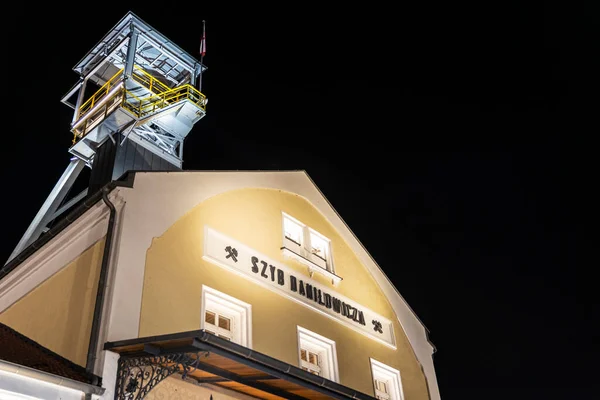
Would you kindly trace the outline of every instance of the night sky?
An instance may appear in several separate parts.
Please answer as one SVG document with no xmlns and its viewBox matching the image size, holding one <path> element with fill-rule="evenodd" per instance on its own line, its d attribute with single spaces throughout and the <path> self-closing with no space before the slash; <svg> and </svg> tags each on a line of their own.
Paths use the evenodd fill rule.
<svg viewBox="0 0 600 400">
<path fill-rule="evenodd" d="M 5 92 L 2 180 L 3 238 L 0 258 L 5 261 L 69 162 L 71 109 L 59 102 L 78 78 L 71 68 L 130 10 L 197 58 L 202 19 L 206 19 L 207 49 L 203 91 L 208 98 L 207 116 L 196 125 L 184 144 L 184 170 L 306 170 L 427 327 L 437 351 L 434 358 L 442 399 L 589 399 L 600 390 L 596 370 L 598 333 L 592 323 L 598 316 L 597 285 L 592 273 L 598 256 L 587 257 L 584 250 L 591 241 L 584 232 L 596 204 L 597 158 L 593 137 L 598 136 L 600 10 L 590 5 L 499 3 L 457 3 L 358 7 L 360 3 L 325 12 L 320 4 L 283 2 L 270 8 L 221 3 L 220 10 L 166 2 L 161 8 L 97 5 L 94 12 L 65 7 L 50 19 L 48 9 L 26 16 L 26 4 L 8 18 L 21 23 L 5 41 L 3 77 L 11 89 Z"/>
</svg>

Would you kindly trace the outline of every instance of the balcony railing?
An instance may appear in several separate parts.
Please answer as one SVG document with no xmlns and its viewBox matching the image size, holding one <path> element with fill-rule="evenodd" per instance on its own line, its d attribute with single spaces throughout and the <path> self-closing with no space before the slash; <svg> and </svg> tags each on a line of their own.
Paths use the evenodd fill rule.
<svg viewBox="0 0 600 400">
<path fill-rule="evenodd" d="M 155 95 L 141 99 L 137 97 L 128 91 L 126 91 L 125 99 L 122 106 L 133 113 L 138 118 L 144 117 L 152 114 L 168 106 L 178 103 L 183 100 L 187 100 L 199 108 L 205 110 L 206 97 L 200 92 L 189 84 L 186 84 Z"/>
<path fill-rule="evenodd" d="M 89 111 L 105 97 L 110 91 L 110 90 L 120 82 L 123 69 L 121 69 L 116 73 L 98 90 L 85 102 L 79 108 L 77 116 L 77 120 L 83 115 Z"/>
<path fill-rule="evenodd" d="M 119 105 L 139 119 L 148 116 L 165 108 L 185 100 L 205 111 L 206 101 L 206 96 L 188 83 L 174 88 L 170 88 L 138 66 L 134 66 L 134 71 L 132 75 L 132 79 L 148 90 L 150 95 L 141 98 L 125 88 L 123 81 L 123 69 L 121 69 L 111 78 L 79 108 L 77 122 L 71 127 L 74 135 L 73 143 L 84 136 L 102 121 L 104 117 L 114 110 Z"/>
</svg>

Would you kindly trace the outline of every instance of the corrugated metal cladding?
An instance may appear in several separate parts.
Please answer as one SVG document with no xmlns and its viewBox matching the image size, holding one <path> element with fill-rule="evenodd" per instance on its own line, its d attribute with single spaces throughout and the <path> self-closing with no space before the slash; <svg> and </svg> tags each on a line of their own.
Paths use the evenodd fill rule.
<svg viewBox="0 0 600 400">
<path fill-rule="evenodd" d="M 118 178 L 124 173 L 129 170 L 137 170 L 135 171 L 146 170 L 162 171 L 181 170 L 179 168 L 159 156 L 148 150 L 138 144 L 127 139 L 123 145 L 117 146 L 116 158 L 112 178 L 114 180 Z M 122 141 L 122 136 L 119 134 L 118 144 Z"/>
<path fill-rule="evenodd" d="M 108 140 L 98 148 L 95 154 L 90 176 L 88 192 L 88 196 L 94 193 L 107 183 L 111 181 L 113 174 L 114 163 L 117 146 L 114 145 L 111 140 Z"/>
<path fill-rule="evenodd" d="M 112 180 L 116 180 L 127 171 L 131 170 L 142 171 L 154 170 L 155 171 L 176 171 L 181 169 L 136 143 L 128 139 L 121 145 L 120 144 L 123 138 L 121 135 L 115 135 L 116 145 L 109 139 L 97 149 L 92 168 L 88 193 L 93 193 Z"/>
</svg>

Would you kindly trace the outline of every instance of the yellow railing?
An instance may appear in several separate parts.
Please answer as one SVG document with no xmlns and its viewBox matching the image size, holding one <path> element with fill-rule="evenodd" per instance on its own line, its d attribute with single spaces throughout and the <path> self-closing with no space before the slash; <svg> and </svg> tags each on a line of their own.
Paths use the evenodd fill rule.
<svg viewBox="0 0 600 400">
<path fill-rule="evenodd" d="M 149 115 L 163 108 L 183 100 L 187 100 L 205 111 L 206 97 L 194 87 L 188 84 L 186 84 L 143 99 L 140 99 L 128 91 L 126 91 L 126 98 L 123 103 L 123 107 L 129 110 L 139 118 Z M 133 98 L 134 102 L 130 101 L 129 95 Z"/>
<path fill-rule="evenodd" d="M 138 66 L 134 64 L 134 68 L 132 78 L 143 85 L 148 89 L 154 93 L 161 93 L 170 90 L 170 88 Z"/>
<path fill-rule="evenodd" d="M 88 111 L 92 109 L 98 102 L 104 98 L 114 86 L 120 82 L 120 76 L 123 70 L 122 68 L 114 75 L 79 108 L 78 117 L 84 114 Z"/>
<path fill-rule="evenodd" d="M 101 100 L 108 94 L 108 93 L 120 80 L 123 69 L 122 68 L 114 75 L 80 107 L 78 117 L 84 114 L 91 109 Z M 170 90 L 170 88 L 148 73 L 140 67 L 134 64 L 134 69 L 132 77 L 136 82 L 140 83 L 149 90 L 154 93 L 161 93 Z"/>
<path fill-rule="evenodd" d="M 84 120 L 77 122 L 77 128 L 73 130 L 74 135 L 73 142 L 74 144 L 78 137 L 83 137 L 91 127 L 97 123 L 116 105 L 115 100 L 123 107 L 139 118 L 147 116 L 168 106 L 179 102 L 183 100 L 187 100 L 201 109 L 205 111 L 206 97 L 194 87 L 188 84 L 173 88 L 170 88 L 149 74 L 138 66 L 134 66 L 133 79 L 154 93 L 148 97 L 140 98 L 129 91 L 124 87 L 116 92 L 110 99 L 106 99 L 105 106 L 86 116 Z M 121 69 L 112 77 L 89 99 L 79 108 L 78 119 L 91 110 L 117 85 L 121 82 L 123 69 Z"/>
</svg>

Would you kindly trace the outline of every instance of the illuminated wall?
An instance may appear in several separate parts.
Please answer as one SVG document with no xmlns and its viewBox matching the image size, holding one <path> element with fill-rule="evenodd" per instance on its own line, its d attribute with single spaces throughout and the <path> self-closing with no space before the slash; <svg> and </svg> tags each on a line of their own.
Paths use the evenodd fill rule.
<svg viewBox="0 0 600 400">
<path fill-rule="evenodd" d="M 43 346 L 80 365 L 85 366 L 94 309 L 97 287 L 105 240 L 101 239 L 89 248 L 69 264 L 0 314 L 0 321 Z"/>
<path fill-rule="evenodd" d="M 215 388 L 209 386 L 205 387 L 183 380 L 179 376 L 171 377 L 164 380 L 151 390 L 145 398 L 145 400 L 187 400 L 210 399 L 211 394 L 214 399 L 223 400 L 243 399 L 244 400 L 255 400 L 256 398 L 237 393 L 233 396 L 229 393 L 224 392 L 223 389 Z"/>
<path fill-rule="evenodd" d="M 205 285 L 252 305 L 252 348 L 291 364 L 298 365 L 297 325 L 336 341 L 340 383 L 373 396 L 373 388 L 369 357 L 400 370 L 405 400 L 428 399 L 425 378 L 408 341 L 389 303 L 373 279 L 346 243 L 317 209 L 300 196 L 279 190 L 250 188 L 230 191 L 211 198 L 193 208 L 166 231 L 162 236 L 155 238 L 147 254 L 139 331 L 140 336 L 158 335 L 200 329 L 202 289 Z M 256 250 L 261 254 L 293 269 L 298 277 L 308 277 L 308 269 L 303 265 L 282 255 L 282 210 L 331 239 L 336 273 L 344 279 L 334 287 L 331 282 L 317 274 L 313 274 L 313 279 L 392 321 L 395 335 L 395 349 L 356 331 L 337 321 L 204 259 L 204 231 L 208 226 Z"/>
</svg>

